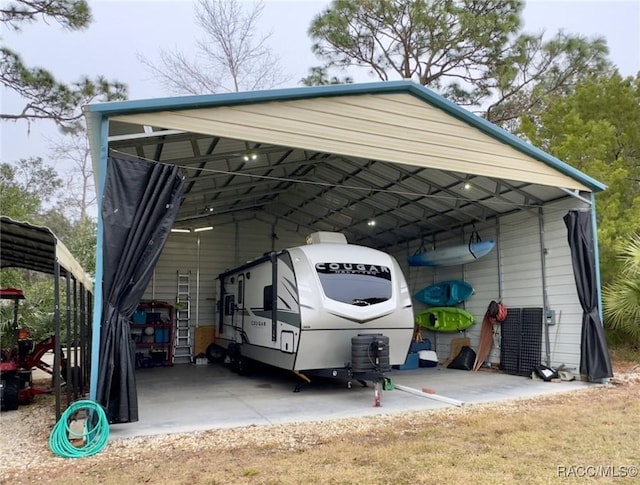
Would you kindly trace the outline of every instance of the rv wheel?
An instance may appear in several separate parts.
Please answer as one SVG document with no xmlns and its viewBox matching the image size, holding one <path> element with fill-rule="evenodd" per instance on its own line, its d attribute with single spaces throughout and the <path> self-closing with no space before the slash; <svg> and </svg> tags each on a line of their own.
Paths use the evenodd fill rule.
<svg viewBox="0 0 640 485">
<path fill-rule="evenodd" d="M 225 349 L 217 345 L 212 343 L 207 347 L 206 352 L 206 357 L 210 363 L 218 363 L 223 361 L 225 356 Z"/>
</svg>

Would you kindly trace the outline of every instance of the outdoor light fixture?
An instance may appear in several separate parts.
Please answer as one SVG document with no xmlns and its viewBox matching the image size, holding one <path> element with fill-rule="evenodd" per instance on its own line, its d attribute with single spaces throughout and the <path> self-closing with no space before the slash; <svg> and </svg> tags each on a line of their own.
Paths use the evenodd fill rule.
<svg viewBox="0 0 640 485">
<path fill-rule="evenodd" d="M 258 157 L 257 153 L 253 152 L 249 152 L 245 154 L 244 153 L 243 159 L 245 162 L 252 161 L 256 160 Z"/>
<path fill-rule="evenodd" d="M 213 226 L 205 226 L 207 227 L 202 227 L 194 229 L 193 230 L 194 233 L 202 232 L 207 231 L 213 230 Z"/>
<path fill-rule="evenodd" d="M 467 181 L 464 185 L 464 189 L 466 190 L 470 190 L 472 187 L 472 185 L 468 182 Z"/>
<path fill-rule="evenodd" d="M 371 227 L 372 227 L 376 225 L 376 221 L 375 220 L 372 220 L 368 221 L 367 225 Z"/>
<path fill-rule="evenodd" d="M 190 229 L 174 228 L 172 228 L 171 231 L 173 233 L 190 233 L 191 231 Z"/>
</svg>

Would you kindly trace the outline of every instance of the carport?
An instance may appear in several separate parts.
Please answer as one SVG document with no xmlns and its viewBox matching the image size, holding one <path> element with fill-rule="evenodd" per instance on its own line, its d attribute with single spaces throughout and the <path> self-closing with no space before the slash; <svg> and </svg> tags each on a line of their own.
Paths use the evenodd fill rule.
<svg viewBox="0 0 640 485">
<path fill-rule="evenodd" d="M 214 328 L 216 305 L 215 279 L 219 273 L 270 251 L 302 244 L 308 232 L 331 231 L 344 233 L 350 243 L 373 247 L 393 254 L 402 265 L 412 292 L 444 278 L 471 281 L 477 291 L 464 305 L 480 322 L 490 300 L 502 300 L 510 309 L 539 309 L 539 361 L 555 366 L 562 365 L 593 381 L 611 374 L 598 318 L 600 299 L 594 197 L 603 184 L 413 82 L 399 81 L 95 104 L 85 107 L 93 160 L 103 207 L 99 220 L 95 321 L 94 360 L 91 395 L 110 407 L 117 422 L 136 421 L 138 412 L 127 320 L 108 310 L 119 323 L 114 344 L 104 337 L 115 328 L 105 318 L 104 282 L 112 276 L 119 260 L 104 256 L 120 242 L 135 250 L 118 231 L 124 226 L 136 228 L 136 238 L 150 225 L 153 235 L 137 241 L 144 246 L 151 239 L 161 251 L 144 257 L 148 264 L 125 277 L 145 300 L 175 302 L 182 275 L 190 275 L 190 329 Z M 475 263 L 441 268 L 408 267 L 406 257 L 422 250 L 466 243 L 475 232 L 496 242 L 496 250 Z M 588 254 L 590 302 L 586 309 L 578 292 L 564 217 L 570 215 L 588 229 L 581 239 L 588 246 L 577 254 Z M 139 189 L 141 198 L 157 196 L 167 218 L 139 224 L 133 203 L 121 212 L 113 199 Z M 427 335 L 443 361 L 450 353 L 453 334 Z M 174 356 L 189 364 L 199 351 L 193 339 L 190 353 Z M 474 347 L 479 339 L 480 324 L 465 332 Z M 500 349 L 497 344 L 490 360 L 500 363 Z M 597 320 L 595 326 L 582 323 L 586 314 Z M 119 219 L 124 211 L 133 213 L 127 223 Z M 162 166 L 162 174 L 154 174 L 147 166 Z M 136 309 L 127 299 L 127 310 Z"/>
<path fill-rule="evenodd" d="M 60 418 L 63 407 L 67 406 L 83 394 L 82 386 L 88 382 L 91 364 L 91 309 L 93 305 L 93 283 L 90 277 L 66 247 L 49 228 L 15 220 L 3 215 L 0 219 L 0 267 L 22 269 L 50 275 L 53 279 L 53 321 L 54 325 L 52 366 L 51 364 L 52 386 L 55 397 L 56 420 Z M 62 365 L 60 357 L 63 346 L 65 358 L 80 370 L 81 384 L 72 386 L 61 383 L 61 376 L 68 382 L 72 382 L 72 365 L 66 366 L 66 375 L 61 375 Z"/>
</svg>

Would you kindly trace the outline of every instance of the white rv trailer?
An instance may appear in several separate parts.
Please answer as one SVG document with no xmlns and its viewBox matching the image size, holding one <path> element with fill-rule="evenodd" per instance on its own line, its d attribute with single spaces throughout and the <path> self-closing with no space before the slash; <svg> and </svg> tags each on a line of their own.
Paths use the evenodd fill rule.
<svg viewBox="0 0 640 485">
<path fill-rule="evenodd" d="M 277 367 L 300 373 L 305 372 L 343 377 L 351 367 L 353 337 L 366 334 L 379 334 L 388 339 L 388 365 L 404 364 L 414 330 L 414 319 L 410 294 L 401 268 L 392 256 L 371 248 L 348 244 L 343 234 L 327 232 L 312 233 L 307 239 L 307 245 L 274 252 L 219 275 L 218 336 L 216 342 L 226 349 L 232 359 L 245 357 Z"/>
</svg>

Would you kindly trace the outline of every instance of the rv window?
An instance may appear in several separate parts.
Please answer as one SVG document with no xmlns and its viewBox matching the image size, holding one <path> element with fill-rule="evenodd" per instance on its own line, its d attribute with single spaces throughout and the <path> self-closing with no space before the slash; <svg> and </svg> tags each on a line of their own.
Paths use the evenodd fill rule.
<svg viewBox="0 0 640 485">
<path fill-rule="evenodd" d="M 270 285 L 263 288 L 263 307 L 265 311 L 271 311 L 273 308 L 273 287 L 274 286 Z"/>
<path fill-rule="evenodd" d="M 353 263 L 317 263 L 316 268 L 324 293 L 328 298 L 345 303 L 361 306 L 376 304 L 390 299 L 392 294 L 391 275 L 389 268 L 384 266 Z"/>
<path fill-rule="evenodd" d="M 225 296 L 225 305 L 224 312 L 225 316 L 232 315 L 234 311 L 235 301 L 234 295 L 229 295 Z"/>
<path fill-rule="evenodd" d="M 238 304 L 242 304 L 243 297 L 244 283 L 244 279 L 240 279 L 239 277 L 238 282 Z"/>
</svg>

